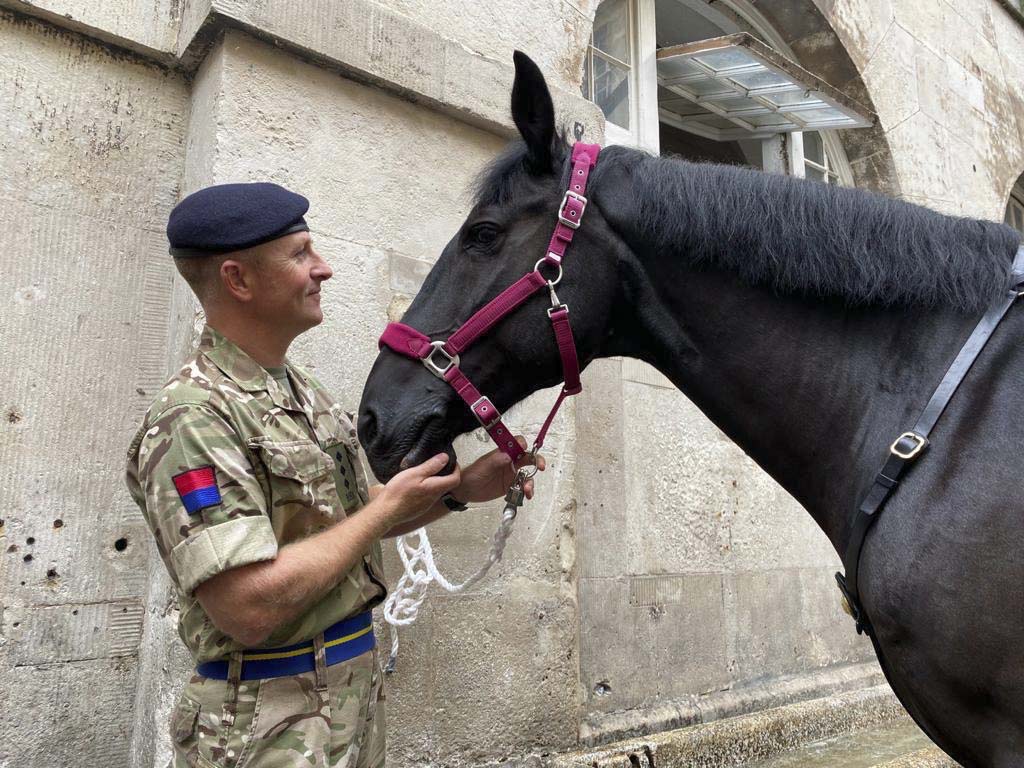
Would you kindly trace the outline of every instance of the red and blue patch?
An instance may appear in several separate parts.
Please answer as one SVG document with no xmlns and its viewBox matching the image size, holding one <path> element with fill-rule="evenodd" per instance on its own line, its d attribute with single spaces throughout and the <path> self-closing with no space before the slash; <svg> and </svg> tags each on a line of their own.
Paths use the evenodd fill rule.
<svg viewBox="0 0 1024 768">
<path fill-rule="evenodd" d="M 213 465 L 189 470 L 173 477 L 173 481 L 188 514 L 193 515 L 206 508 L 220 504 L 222 500 L 216 481 Z"/>
</svg>

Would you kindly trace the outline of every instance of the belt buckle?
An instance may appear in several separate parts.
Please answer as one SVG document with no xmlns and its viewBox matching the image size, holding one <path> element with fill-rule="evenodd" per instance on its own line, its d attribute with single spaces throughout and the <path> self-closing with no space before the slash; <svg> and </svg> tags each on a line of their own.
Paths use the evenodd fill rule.
<svg viewBox="0 0 1024 768">
<path fill-rule="evenodd" d="M 890 446 L 890 454 L 905 460 L 910 460 L 919 455 L 929 442 L 926 438 L 912 431 L 902 433 Z M 912 441 L 916 444 L 909 450 L 901 450 L 898 445 L 905 439 Z"/>
</svg>

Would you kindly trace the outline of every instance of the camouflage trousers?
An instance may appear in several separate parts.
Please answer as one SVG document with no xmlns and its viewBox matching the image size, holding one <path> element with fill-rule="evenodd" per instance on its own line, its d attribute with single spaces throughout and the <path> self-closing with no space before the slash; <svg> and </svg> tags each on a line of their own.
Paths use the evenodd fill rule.
<svg viewBox="0 0 1024 768">
<path fill-rule="evenodd" d="M 195 675 L 188 683 L 170 720 L 174 755 L 169 768 L 380 768 L 385 765 L 385 696 L 377 652 L 375 648 L 355 658 L 322 669 L 291 676 L 233 683 Z"/>
</svg>

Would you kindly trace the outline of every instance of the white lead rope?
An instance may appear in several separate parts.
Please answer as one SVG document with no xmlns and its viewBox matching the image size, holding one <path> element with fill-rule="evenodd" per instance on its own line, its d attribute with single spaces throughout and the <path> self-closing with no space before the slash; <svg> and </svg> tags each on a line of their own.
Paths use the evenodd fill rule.
<svg viewBox="0 0 1024 768">
<path fill-rule="evenodd" d="M 435 562 L 432 548 L 425 528 L 420 528 L 409 534 L 404 534 L 396 538 L 396 547 L 403 564 L 403 573 L 395 588 L 386 599 L 383 609 L 384 620 L 390 625 L 391 649 L 385 672 L 394 672 L 399 646 L 397 627 L 411 625 L 417 618 L 419 609 L 426 596 L 430 583 L 435 582 L 450 593 L 459 593 L 474 585 L 487 574 L 491 567 L 501 559 L 516 516 L 516 507 L 507 503 L 500 524 L 494 534 L 487 560 L 478 571 L 460 584 L 453 584 L 440 573 Z M 417 544 L 412 544 L 414 539 L 418 540 Z"/>
</svg>

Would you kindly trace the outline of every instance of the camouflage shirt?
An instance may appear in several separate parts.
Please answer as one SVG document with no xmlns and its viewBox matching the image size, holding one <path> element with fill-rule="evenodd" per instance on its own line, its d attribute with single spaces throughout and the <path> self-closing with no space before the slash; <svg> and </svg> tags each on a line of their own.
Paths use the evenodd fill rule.
<svg viewBox="0 0 1024 768">
<path fill-rule="evenodd" d="M 127 484 L 155 537 L 159 552 L 180 593 L 179 633 L 198 663 L 221 658 L 242 647 L 216 628 L 192 593 L 199 584 L 223 571 L 276 557 L 279 547 L 318 532 L 357 512 L 369 498 L 353 423 L 317 380 L 294 364 L 286 364 L 295 397 L 239 347 L 207 325 L 196 352 L 158 394 L 128 450 Z M 278 647 L 308 640 L 335 622 L 379 603 L 386 595 L 379 542 L 319 602 L 294 621 L 278 628 L 267 640 L 264 647 Z M 186 492 L 197 477 L 209 479 L 198 501 Z"/>
</svg>

